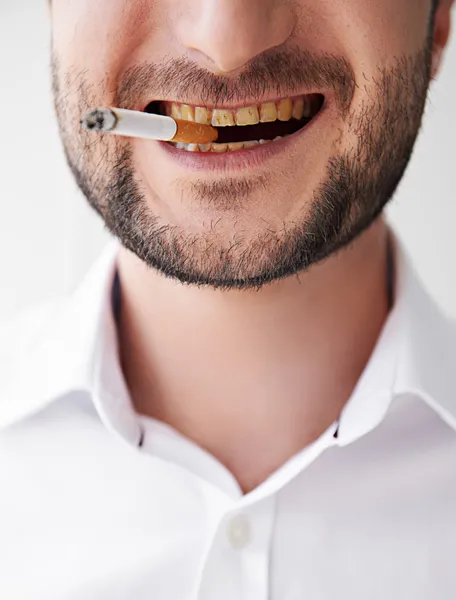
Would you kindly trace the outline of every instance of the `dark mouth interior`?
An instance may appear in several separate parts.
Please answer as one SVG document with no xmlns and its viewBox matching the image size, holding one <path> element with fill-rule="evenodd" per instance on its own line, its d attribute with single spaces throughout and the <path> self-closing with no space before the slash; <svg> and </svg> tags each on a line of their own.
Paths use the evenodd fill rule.
<svg viewBox="0 0 456 600">
<path fill-rule="evenodd" d="M 263 139 L 267 140 L 271 140 L 278 136 L 286 136 L 296 132 L 301 129 L 311 121 L 321 109 L 324 103 L 324 96 L 320 94 L 313 96 L 312 105 L 312 113 L 311 117 L 305 117 L 299 120 L 293 118 L 288 121 L 281 121 L 277 120 L 270 123 L 259 123 L 255 125 L 217 127 L 218 135 L 217 143 L 232 143 Z M 164 105 L 158 101 L 153 101 L 146 107 L 145 112 L 156 114 L 165 114 Z"/>
</svg>

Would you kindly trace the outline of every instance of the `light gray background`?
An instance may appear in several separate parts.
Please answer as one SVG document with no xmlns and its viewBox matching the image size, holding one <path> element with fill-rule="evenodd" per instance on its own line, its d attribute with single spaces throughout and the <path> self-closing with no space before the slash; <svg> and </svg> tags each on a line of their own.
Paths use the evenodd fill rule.
<svg viewBox="0 0 456 600">
<path fill-rule="evenodd" d="M 99 218 L 88 207 L 85 200 L 76 188 L 65 162 L 58 137 L 51 101 L 49 67 L 49 31 L 44 0 L 0 0 L 0 114 L 1 118 L 0 151 L 1 202 L 0 223 L 0 313 L 3 319 L 30 305 L 70 292 L 80 280 L 109 238 Z M 456 317 L 456 237 L 454 231 L 456 212 L 455 174 L 456 94 L 456 30 L 439 79 L 433 84 L 427 109 L 424 127 L 406 176 L 388 212 L 390 219 L 412 256 L 423 280 L 446 312 Z"/>
</svg>

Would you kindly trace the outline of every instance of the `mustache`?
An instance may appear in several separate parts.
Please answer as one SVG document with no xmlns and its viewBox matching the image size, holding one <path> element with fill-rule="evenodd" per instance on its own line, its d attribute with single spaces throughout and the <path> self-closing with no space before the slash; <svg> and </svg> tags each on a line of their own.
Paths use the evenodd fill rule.
<svg viewBox="0 0 456 600">
<path fill-rule="evenodd" d="M 168 58 L 159 64 L 148 62 L 132 66 L 121 75 L 115 97 L 116 107 L 127 108 L 149 94 L 150 99 L 190 99 L 197 98 L 202 104 L 215 106 L 232 103 L 246 103 L 254 98 L 259 102 L 272 92 L 278 97 L 287 97 L 304 93 L 308 90 L 331 90 L 341 113 L 347 114 L 356 86 L 355 76 L 350 64 L 344 57 L 327 54 L 318 55 L 297 47 L 285 49 L 271 49 L 253 58 L 236 77 L 227 77 L 214 74 L 200 67 L 184 56 L 176 58 Z"/>
</svg>

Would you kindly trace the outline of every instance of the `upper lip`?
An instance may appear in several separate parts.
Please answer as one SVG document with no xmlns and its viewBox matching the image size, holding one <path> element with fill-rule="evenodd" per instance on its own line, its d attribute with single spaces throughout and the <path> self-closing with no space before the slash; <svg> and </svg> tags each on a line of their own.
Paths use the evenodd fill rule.
<svg viewBox="0 0 456 600">
<path fill-rule="evenodd" d="M 186 104 L 195 107 L 203 107 L 209 110 L 219 109 L 226 110 L 236 110 L 245 107 L 257 105 L 268 102 L 277 102 L 286 98 L 296 98 L 307 95 L 319 94 L 326 97 L 328 95 L 326 91 L 318 90 L 308 90 L 298 93 L 294 92 L 288 95 L 261 97 L 254 99 L 230 103 L 211 103 L 201 100 L 199 101 L 194 99 L 190 100 L 183 99 L 155 98 L 150 98 L 146 102 L 141 104 L 139 109 L 144 111 L 147 106 L 153 102 L 163 102 L 181 104 Z"/>
</svg>

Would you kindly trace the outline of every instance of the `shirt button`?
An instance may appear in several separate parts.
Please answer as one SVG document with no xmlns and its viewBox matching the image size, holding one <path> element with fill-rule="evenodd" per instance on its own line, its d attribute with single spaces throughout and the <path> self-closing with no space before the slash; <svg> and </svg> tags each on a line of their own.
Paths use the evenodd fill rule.
<svg viewBox="0 0 456 600">
<path fill-rule="evenodd" d="M 242 549 L 248 544 L 251 536 L 251 530 L 248 518 L 244 515 L 240 514 L 232 518 L 227 525 L 227 536 L 232 546 L 236 549 Z"/>
</svg>

